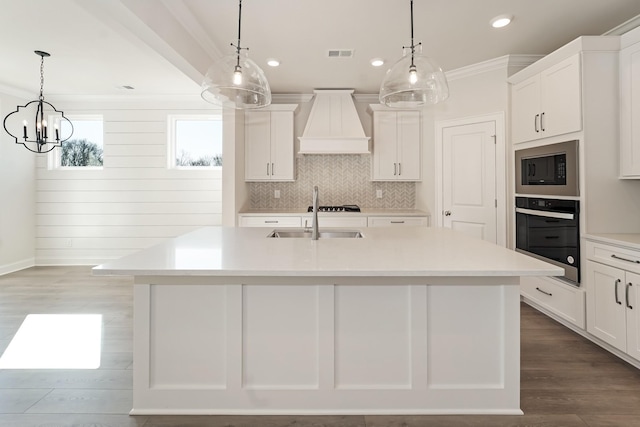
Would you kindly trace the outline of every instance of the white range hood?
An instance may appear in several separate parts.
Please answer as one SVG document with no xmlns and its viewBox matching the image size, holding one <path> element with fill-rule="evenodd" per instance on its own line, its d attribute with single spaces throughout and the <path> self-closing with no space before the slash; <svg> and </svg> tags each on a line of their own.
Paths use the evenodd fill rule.
<svg viewBox="0 0 640 427">
<path fill-rule="evenodd" d="M 363 128 L 358 116 L 352 96 L 353 90 L 337 90 L 314 90 L 315 99 L 302 137 L 299 137 L 300 145 L 300 154 L 370 154 L 369 143 L 370 137 L 365 136 Z"/>
</svg>

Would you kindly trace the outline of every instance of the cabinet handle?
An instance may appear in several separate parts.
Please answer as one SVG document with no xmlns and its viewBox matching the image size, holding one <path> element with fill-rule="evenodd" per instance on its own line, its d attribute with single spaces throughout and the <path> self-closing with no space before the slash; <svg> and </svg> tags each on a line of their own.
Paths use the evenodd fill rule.
<svg viewBox="0 0 640 427">
<path fill-rule="evenodd" d="M 535 132 L 538 133 L 539 133 L 538 122 L 538 118 L 541 116 L 538 114 L 536 114 L 534 120 L 534 124 Z"/>
<path fill-rule="evenodd" d="M 266 173 L 268 177 L 269 175 L 269 164 L 267 161 L 266 166 Z"/>
<path fill-rule="evenodd" d="M 271 173 L 273 177 L 274 173 L 274 169 L 275 171 L 274 167 L 274 163 L 271 163 Z"/>
<path fill-rule="evenodd" d="M 391 224 L 403 224 L 406 222 L 404 221 L 390 221 Z"/>
<path fill-rule="evenodd" d="M 544 122 L 544 118 L 545 114 L 543 111 L 540 116 L 540 127 L 541 131 L 545 132 Z"/>
<path fill-rule="evenodd" d="M 618 285 L 621 281 L 620 279 L 616 279 L 614 286 L 614 290 L 615 302 L 620 305 L 622 304 L 618 296 Z"/>
<path fill-rule="evenodd" d="M 401 163 L 398 163 L 398 174 L 400 177 L 401 173 Z"/>
<path fill-rule="evenodd" d="M 552 296 L 552 293 L 547 292 L 543 290 L 538 287 L 536 287 L 536 290 L 546 295 L 551 296 Z"/>
<path fill-rule="evenodd" d="M 394 163 L 394 176 L 397 175 L 397 163 Z"/>
<path fill-rule="evenodd" d="M 265 223 L 268 224 L 276 224 L 280 222 L 277 220 L 265 220 Z"/>
<path fill-rule="evenodd" d="M 625 292 L 626 306 L 627 308 L 632 309 L 634 307 L 629 304 L 629 290 L 632 285 L 632 283 L 630 282 L 626 284 Z"/>
<path fill-rule="evenodd" d="M 633 263 L 640 264 L 640 261 L 638 260 L 633 260 L 618 256 L 614 254 L 612 254 L 611 257 L 612 258 L 628 262 Z"/>
</svg>

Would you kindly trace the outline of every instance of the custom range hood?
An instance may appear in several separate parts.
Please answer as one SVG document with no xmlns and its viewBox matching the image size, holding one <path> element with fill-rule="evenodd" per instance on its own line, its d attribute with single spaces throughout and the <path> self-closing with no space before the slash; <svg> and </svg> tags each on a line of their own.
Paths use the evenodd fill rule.
<svg viewBox="0 0 640 427">
<path fill-rule="evenodd" d="M 299 137 L 300 145 L 300 154 L 370 154 L 369 145 L 370 138 L 366 136 L 358 116 L 352 96 L 353 90 L 343 90 L 328 89 L 324 90 L 314 90 L 315 99 L 302 137 Z"/>
</svg>

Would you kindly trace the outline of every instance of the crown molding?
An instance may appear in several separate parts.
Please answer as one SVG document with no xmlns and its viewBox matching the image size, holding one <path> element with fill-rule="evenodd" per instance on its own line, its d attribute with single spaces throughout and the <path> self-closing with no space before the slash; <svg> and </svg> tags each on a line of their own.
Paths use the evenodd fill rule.
<svg viewBox="0 0 640 427">
<path fill-rule="evenodd" d="M 314 95 L 312 94 L 302 94 L 288 93 L 276 94 L 272 93 L 272 103 L 303 103 L 310 102 Z"/>
<path fill-rule="evenodd" d="M 449 81 L 453 81 L 469 77 L 488 72 L 499 70 L 504 70 L 510 67 L 525 67 L 545 56 L 543 55 L 507 55 L 456 69 L 444 73 Z"/>
<path fill-rule="evenodd" d="M 640 26 L 640 15 L 635 17 L 604 33 L 603 36 L 611 36 L 622 35 Z"/>
<path fill-rule="evenodd" d="M 38 95 L 35 93 L 25 90 L 13 87 L 0 83 L 0 93 L 11 96 L 28 100 L 33 99 L 37 99 Z"/>
</svg>

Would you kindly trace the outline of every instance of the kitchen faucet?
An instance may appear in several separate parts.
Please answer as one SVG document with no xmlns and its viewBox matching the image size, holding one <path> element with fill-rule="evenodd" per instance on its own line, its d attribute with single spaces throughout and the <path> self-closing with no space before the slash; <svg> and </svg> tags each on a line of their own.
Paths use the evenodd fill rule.
<svg viewBox="0 0 640 427">
<path fill-rule="evenodd" d="M 312 237 L 311 235 L 312 240 L 318 240 L 319 235 L 318 224 L 318 186 L 314 186 L 313 191 L 313 203 L 312 201 L 313 208 L 313 212 Z"/>
</svg>

